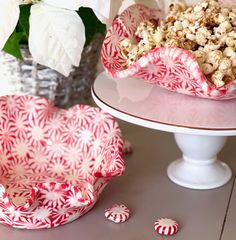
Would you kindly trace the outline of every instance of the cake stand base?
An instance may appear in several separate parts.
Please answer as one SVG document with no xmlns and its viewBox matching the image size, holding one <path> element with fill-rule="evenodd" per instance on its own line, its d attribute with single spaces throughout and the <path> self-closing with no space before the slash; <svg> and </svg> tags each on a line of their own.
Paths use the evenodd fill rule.
<svg viewBox="0 0 236 240">
<path fill-rule="evenodd" d="M 223 147 L 226 141 L 227 137 L 223 136 L 212 136 L 196 135 L 175 133 L 175 139 L 179 147 L 183 153 L 182 158 L 175 161 L 170 164 L 167 170 L 168 177 L 175 183 L 181 186 L 193 189 L 198 189 L 202 190 L 207 189 L 211 189 L 223 186 L 225 184 L 231 179 L 232 174 L 231 170 L 228 165 L 222 162 L 217 160 L 217 154 Z"/>
</svg>

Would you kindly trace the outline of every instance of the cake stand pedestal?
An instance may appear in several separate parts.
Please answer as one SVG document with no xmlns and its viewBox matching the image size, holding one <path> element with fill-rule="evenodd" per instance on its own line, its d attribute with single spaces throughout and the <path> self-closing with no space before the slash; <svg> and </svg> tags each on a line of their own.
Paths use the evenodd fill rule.
<svg viewBox="0 0 236 240">
<path fill-rule="evenodd" d="M 232 175 L 231 170 L 227 164 L 218 160 L 217 155 L 224 145 L 228 136 L 236 135 L 236 100 L 218 101 L 189 96 L 182 94 L 171 92 L 153 85 L 146 83 L 141 80 L 131 78 L 121 79 L 116 79 L 112 78 L 103 72 L 97 77 L 92 88 L 92 92 L 93 98 L 97 105 L 114 116 L 131 123 L 158 130 L 170 132 L 174 133 L 176 142 L 183 154 L 181 158 L 174 161 L 170 164 L 167 170 L 168 177 L 175 183 L 184 187 L 195 189 L 212 189 L 222 186 L 230 180 Z"/>
<path fill-rule="evenodd" d="M 232 175 L 231 170 L 228 165 L 218 160 L 217 159 L 217 154 L 223 147 L 226 141 L 227 137 L 223 136 L 206 136 L 186 134 L 178 133 L 174 133 L 175 139 L 179 147 L 183 153 L 182 158 L 176 160 L 170 164 L 167 170 L 168 177 L 174 182 L 179 185 L 190 188 L 197 189 L 210 189 L 219 187 L 223 185 L 229 181 Z"/>
</svg>

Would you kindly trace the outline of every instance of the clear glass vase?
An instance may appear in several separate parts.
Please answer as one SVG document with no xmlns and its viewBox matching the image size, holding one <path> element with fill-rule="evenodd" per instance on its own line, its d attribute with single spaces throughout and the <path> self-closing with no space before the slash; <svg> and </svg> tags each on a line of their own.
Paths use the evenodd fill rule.
<svg viewBox="0 0 236 240">
<path fill-rule="evenodd" d="M 56 106 L 67 108 L 75 104 L 80 103 L 88 104 L 91 103 L 91 85 L 95 78 L 97 70 L 97 65 L 100 59 L 100 52 L 103 39 L 103 35 L 97 35 L 90 44 L 84 48 L 81 58 L 80 67 L 74 67 L 74 69 L 68 77 L 65 77 L 56 71 L 41 65 L 34 62 L 27 46 L 22 46 L 22 52 L 23 60 L 18 60 L 12 56 L 4 52 L 0 52 L 0 95 L 16 94 L 23 95 L 32 95 L 41 96 L 53 101 Z"/>
</svg>

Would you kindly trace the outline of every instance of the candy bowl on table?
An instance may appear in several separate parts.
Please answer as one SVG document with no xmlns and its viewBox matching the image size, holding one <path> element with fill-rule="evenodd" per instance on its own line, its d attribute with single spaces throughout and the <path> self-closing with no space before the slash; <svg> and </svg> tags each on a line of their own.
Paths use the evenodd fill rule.
<svg viewBox="0 0 236 240">
<path fill-rule="evenodd" d="M 145 81 L 159 86 L 171 91 L 189 95 L 212 99 L 222 100 L 231 99 L 236 97 L 236 80 L 231 81 L 223 86 L 218 87 L 212 83 L 206 78 L 194 56 L 188 51 L 180 48 L 168 47 L 157 47 L 149 51 L 139 58 L 135 63 L 128 67 L 126 65 L 127 60 L 122 53 L 121 42 L 125 39 L 137 39 L 135 32 L 140 23 L 146 20 L 155 19 L 159 22 L 165 15 L 165 13 L 159 9 L 152 9 L 140 4 L 136 4 L 129 7 L 114 20 L 108 31 L 103 43 L 102 52 L 102 60 L 104 68 L 109 75 L 116 78 L 126 78 L 131 77 L 141 79 Z M 191 0 L 186 1 L 191 3 Z"/>
<path fill-rule="evenodd" d="M 57 108 L 49 101 L 41 97 L 12 95 L 0 97 L 0 170 L 1 174 L 0 181 L 0 223 L 17 228 L 35 229 L 56 227 L 77 219 L 91 209 L 98 199 L 102 191 L 112 177 L 121 175 L 124 170 L 122 151 L 123 142 L 118 124 L 111 116 L 98 108 L 80 104 L 74 106 L 67 110 Z"/>
</svg>

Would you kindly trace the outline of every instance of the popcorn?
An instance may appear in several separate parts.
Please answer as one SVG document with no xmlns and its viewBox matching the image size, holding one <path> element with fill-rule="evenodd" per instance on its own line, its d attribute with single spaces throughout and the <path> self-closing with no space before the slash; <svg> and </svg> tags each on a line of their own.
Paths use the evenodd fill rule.
<svg viewBox="0 0 236 240">
<path fill-rule="evenodd" d="M 211 79 L 212 81 L 216 86 L 217 87 L 221 87 L 225 85 L 224 80 L 223 82 L 224 73 L 220 72 L 221 71 L 217 71 L 215 72 L 211 75 Z"/>
<path fill-rule="evenodd" d="M 206 60 L 207 56 L 206 52 L 201 50 L 197 50 L 192 52 L 199 64 L 203 64 Z"/>
<path fill-rule="evenodd" d="M 191 40 L 192 41 L 196 41 L 196 35 L 195 35 L 191 33 L 186 33 L 186 35 L 185 35 L 187 39 Z"/>
<path fill-rule="evenodd" d="M 175 21 L 174 25 L 174 29 L 175 31 L 179 31 L 183 30 L 183 26 L 181 21 Z"/>
<path fill-rule="evenodd" d="M 195 39 L 197 44 L 201 46 L 204 46 L 207 42 L 208 40 L 205 34 L 199 31 L 196 33 Z"/>
<path fill-rule="evenodd" d="M 180 2 L 176 3 L 170 3 L 169 8 L 170 13 L 174 14 L 178 14 L 177 13 L 185 11 L 187 7 L 184 3 Z"/>
<path fill-rule="evenodd" d="M 129 66 L 136 62 L 139 58 L 139 55 L 138 54 L 139 50 L 137 46 L 133 46 L 130 52 L 128 52 L 127 57 L 127 65 Z"/>
<path fill-rule="evenodd" d="M 210 53 L 212 51 L 220 49 L 224 43 L 223 44 L 224 40 L 224 39 L 220 40 L 209 40 L 206 45 L 205 45 L 203 49 L 208 53 Z"/>
<path fill-rule="evenodd" d="M 217 13 L 219 14 L 214 15 L 214 20 L 216 24 L 219 24 L 226 21 L 228 18 L 227 16 L 221 13 Z"/>
<path fill-rule="evenodd" d="M 142 39 L 138 44 L 138 54 L 140 55 L 144 55 L 142 54 L 146 53 L 155 47 L 155 45 L 153 39 L 150 41 L 149 41 L 146 39 Z"/>
<path fill-rule="evenodd" d="M 123 50 L 126 50 L 128 53 L 132 48 L 133 44 L 131 40 L 126 38 L 127 39 L 125 39 L 120 43 Z"/>
<path fill-rule="evenodd" d="M 236 68 L 236 53 L 232 47 L 226 47 L 223 52 L 223 55 L 230 58 L 230 59 L 232 63 L 233 68 L 233 70 L 235 66 Z"/>
<path fill-rule="evenodd" d="M 200 64 L 202 70 L 205 75 L 209 75 L 209 74 L 213 73 L 214 69 L 213 65 L 209 63 L 204 63 Z"/>
<path fill-rule="evenodd" d="M 183 30 L 187 30 L 190 25 L 190 24 L 189 20 L 185 19 L 182 21 Z"/>
<path fill-rule="evenodd" d="M 236 8 L 227 8 L 223 7 L 215 0 L 200 0 L 199 3 L 193 6 L 188 6 L 181 2 L 179 3 L 171 3 L 169 6 L 169 11 L 165 19 L 160 22 L 158 27 L 158 22 L 154 19 L 142 22 L 138 27 L 135 34 L 141 40 L 137 43 L 133 43 L 128 40 L 121 41 L 122 55 L 127 59 L 127 66 L 131 65 L 141 57 L 145 53 L 157 47 L 176 47 L 188 50 L 193 54 L 206 77 L 210 81 L 218 88 L 235 79 L 236 79 Z"/>
<path fill-rule="evenodd" d="M 128 59 L 129 58 L 130 58 L 132 53 L 130 52 L 135 51 L 131 49 L 136 48 L 135 43 L 134 45 L 130 39 L 124 39 L 120 44 L 122 49 L 121 54 L 122 52 L 123 57 Z"/>
<path fill-rule="evenodd" d="M 225 21 L 221 23 L 220 22 L 219 29 L 221 29 L 225 32 L 228 32 L 232 30 L 232 26 L 230 22 L 227 20 Z"/>
<path fill-rule="evenodd" d="M 153 34 L 155 30 L 154 30 L 158 25 L 158 21 L 154 19 L 150 19 L 152 20 L 141 22 L 141 23 L 138 27 L 135 33 L 136 35 L 137 36 L 141 38 L 145 37 L 148 34 Z"/>
<path fill-rule="evenodd" d="M 212 64 L 214 70 L 217 70 L 215 69 L 219 68 L 221 62 L 222 65 L 222 61 L 223 55 L 222 51 L 218 50 L 213 50 L 215 51 L 212 51 L 207 54 L 206 53 L 206 57 L 205 62 Z"/>
<path fill-rule="evenodd" d="M 234 39 L 231 37 L 226 37 L 225 42 L 228 47 L 234 47 L 236 43 L 235 39 Z"/>
<path fill-rule="evenodd" d="M 165 35 L 163 30 L 159 27 L 157 27 L 157 28 L 154 32 L 152 36 L 153 39 L 156 45 L 156 46 L 160 46 L 162 41 L 163 41 Z"/>
<path fill-rule="evenodd" d="M 224 58 L 220 59 L 220 63 L 218 69 L 220 72 L 225 73 L 227 72 L 227 70 L 231 69 L 232 65 L 232 63 L 230 59 L 226 57 L 222 57 Z"/>
<path fill-rule="evenodd" d="M 230 12 L 228 17 L 230 22 L 233 26 L 236 26 L 236 13 L 234 12 Z"/>
</svg>

